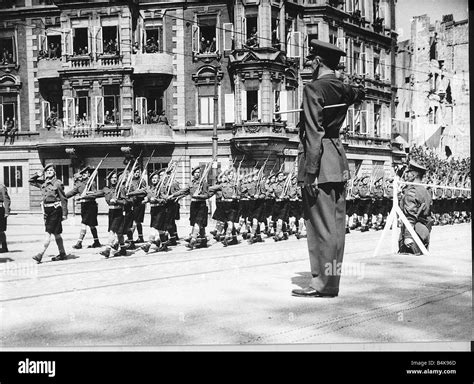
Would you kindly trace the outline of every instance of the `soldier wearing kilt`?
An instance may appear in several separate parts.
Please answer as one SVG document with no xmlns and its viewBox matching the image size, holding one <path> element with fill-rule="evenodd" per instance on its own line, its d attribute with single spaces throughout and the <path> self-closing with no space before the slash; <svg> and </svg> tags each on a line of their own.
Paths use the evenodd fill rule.
<svg viewBox="0 0 474 384">
<path fill-rule="evenodd" d="M 359 192 L 359 178 L 354 177 L 348 184 L 350 184 L 349 195 L 350 197 L 346 204 L 349 203 L 347 207 L 347 213 L 349 217 L 348 226 L 349 226 L 349 230 L 353 230 L 360 226 L 359 215 L 358 213 L 359 209 L 359 199 L 360 201 Z"/>
<path fill-rule="evenodd" d="M 88 226 L 93 237 L 93 243 L 87 248 L 98 248 L 102 246 L 98 238 L 97 226 L 98 224 L 97 218 L 98 212 L 98 205 L 94 198 L 87 194 L 83 196 L 82 195 L 88 183 L 90 175 L 90 167 L 86 167 L 78 172 L 78 178 L 72 190 L 69 191 L 65 194 L 68 199 L 76 195 L 81 195 L 78 201 L 80 202 L 81 210 L 81 229 L 77 243 L 72 247 L 75 249 L 82 249 L 82 243 L 87 231 Z M 96 184 L 94 180 L 90 185 L 89 190 L 92 191 L 96 190 Z"/>
<path fill-rule="evenodd" d="M 275 203 L 274 191 L 274 187 L 276 182 L 276 174 L 270 174 L 265 182 L 265 206 L 264 210 L 267 223 L 266 232 L 267 236 L 269 237 L 275 234 L 274 222 L 272 216 Z"/>
<path fill-rule="evenodd" d="M 283 172 L 278 172 L 276 176 L 277 176 L 277 180 L 273 189 L 275 201 L 272 212 L 272 218 L 276 225 L 274 241 L 287 240 L 288 236 L 286 225 L 287 220 L 288 222 L 289 203 L 288 199 L 286 195 L 285 186 L 285 181 L 286 177 Z"/>
<path fill-rule="evenodd" d="M 249 184 L 249 192 L 251 204 L 251 209 L 249 213 L 248 218 L 251 223 L 250 234 L 248 241 L 251 244 L 258 242 L 264 242 L 261 235 L 262 229 L 262 224 L 264 229 L 266 220 L 265 211 L 265 195 L 263 191 L 264 187 L 264 183 L 261 179 L 259 182 L 258 172 L 252 176 L 252 180 Z"/>
<path fill-rule="evenodd" d="M 133 198 L 140 196 L 145 196 L 142 200 L 142 204 L 145 206 L 148 201 L 150 204 L 150 227 L 152 231 L 147 242 L 141 246 L 141 249 L 148 253 L 167 250 L 167 241 L 169 240 L 167 232 L 169 226 L 167 222 L 166 200 L 167 198 L 167 186 L 165 182 L 166 178 L 166 169 L 161 169 L 154 172 L 150 175 L 150 186 L 128 193 Z"/>
<path fill-rule="evenodd" d="M 134 244 L 133 237 L 133 233 L 136 229 L 138 233 L 137 243 L 144 243 L 143 232 L 143 225 L 145 210 L 145 204 L 143 204 L 144 194 L 134 194 L 131 200 L 132 204 L 132 219 L 130 225 L 130 232 L 126 233 L 131 244 Z M 140 189 L 142 180 L 140 168 L 135 168 L 133 176 L 129 188 L 129 192 L 133 192 Z"/>
<path fill-rule="evenodd" d="M 8 252 L 7 241 L 5 232 L 7 228 L 7 217 L 9 216 L 10 212 L 11 199 L 10 198 L 7 189 L 4 185 L 0 183 L 0 242 L 1 244 L 0 253 L 4 253 Z"/>
<path fill-rule="evenodd" d="M 221 182 L 215 186 L 210 188 L 211 192 L 217 194 L 216 199 L 216 209 L 213 215 L 213 218 L 224 223 L 225 231 L 225 235 L 223 241 L 224 246 L 238 244 L 234 222 L 238 221 L 239 206 L 239 202 L 237 201 L 236 186 L 234 182 L 231 179 L 232 170 L 227 170 L 221 177 Z"/>
<path fill-rule="evenodd" d="M 109 207 L 108 216 L 108 227 L 109 237 L 108 242 L 104 250 L 99 253 L 101 255 L 109 259 L 112 249 L 116 249 L 114 256 L 119 255 L 123 256 L 126 255 L 126 250 L 124 242 L 124 222 L 123 207 L 126 202 L 125 186 L 119 182 L 120 175 L 117 170 L 113 170 L 106 176 L 107 184 L 102 190 L 95 192 L 89 192 L 88 196 L 96 199 L 99 198 L 104 197 Z M 120 183 L 120 189 L 118 186 Z"/>
<path fill-rule="evenodd" d="M 208 223 L 208 209 L 206 201 L 209 197 L 208 185 L 205 179 L 201 180 L 201 169 L 199 165 L 191 170 L 192 179 L 188 186 L 174 193 L 169 197 L 172 199 L 179 199 L 187 195 L 191 196 L 190 213 L 189 218 L 190 224 L 192 228 L 190 241 L 187 245 L 189 249 L 194 249 L 195 246 L 206 247 L 207 245 L 207 240 L 205 232 L 205 229 Z"/>
<path fill-rule="evenodd" d="M 59 252 L 58 256 L 52 258 L 53 261 L 62 260 L 66 258 L 63 241 L 61 234 L 63 229 L 62 226 L 62 221 L 67 219 L 68 210 L 67 209 L 67 199 L 64 192 L 64 187 L 62 182 L 56 178 L 56 174 L 53 163 L 46 165 L 43 172 L 39 172 L 29 179 L 29 183 L 34 186 L 40 188 L 42 196 L 42 206 L 43 210 L 46 235 L 43 245 L 43 250 L 32 258 L 40 264 L 44 254 L 49 246 L 52 234 L 54 236 Z"/>
<path fill-rule="evenodd" d="M 371 212 L 372 214 L 372 229 L 379 230 L 383 229 L 383 224 L 385 213 L 386 215 L 385 208 L 384 196 L 383 181 L 383 177 L 378 178 L 380 179 L 375 180 L 373 187 L 373 200 Z"/>
<path fill-rule="evenodd" d="M 299 186 L 297 184 L 297 178 L 295 174 L 291 178 L 291 183 L 288 189 L 289 208 L 288 209 L 289 224 L 290 230 L 289 234 L 294 233 L 298 234 L 299 230 L 300 220 L 302 216 L 302 207 L 301 200 L 299 200 L 298 191 Z"/>
<path fill-rule="evenodd" d="M 249 229 L 248 226 L 248 218 L 250 214 L 252 208 L 251 191 L 252 187 L 251 176 L 249 175 L 243 175 L 237 184 L 238 202 L 239 232 L 245 240 L 248 236 Z"/>
<path fill-rule="evenodd" d="M 442 188 L 434 188 L 432 191 L 432 197 L 433 201 L 432 210 L 434 218 L 433 225 L 440 225 L 441 219 L 441 213 L 443 197 L 444 192 Z M 437 183 L 435 178 L 434 184 L 438 184 Z"/>
</svg>

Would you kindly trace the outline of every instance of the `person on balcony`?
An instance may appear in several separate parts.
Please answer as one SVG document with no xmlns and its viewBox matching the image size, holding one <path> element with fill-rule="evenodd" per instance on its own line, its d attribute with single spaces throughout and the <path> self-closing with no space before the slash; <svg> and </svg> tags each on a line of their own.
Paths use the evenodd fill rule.
<svg viewBox="0 0 474 384">
<path fill-rule="evenodd" d="M 154 36 L 150 37 L 152 38 L 147 39 L 145 48 L 145 52 L 148 53 L 154 53 L 158 51 L 158 46 L 156 40 Z"/>
<path fill-rule="evenodd" d="M 43 250 L 32 258 L 38 263 L 41 263 L 44 254 L 49 246 L 52 234 L 54 237 L 59 251 L 59 255 L 52 258 L 52 261 L 65 260 L 66 256 L 63 240 L 61 234 L 63 230 L 62 225 L 62 221 L 67 219 L 68 212 L 67 207 L 67 199 L 64 192 L 64 187 L 62 182 L 56 178 L 55 165 L 51 163 L 46 165 L 43 171 L 37 172 L 34 176 L 30 178 L 29 183 L 41 190 L 42 198 L 41 206 L 43 210 L 45 229 L 47 234 L 43 246 Z"/>
<path fill-rule="evenodd" d="M 163 110 L 158 117 L 157 123 L 163 125 L 169 125 L 169 123 L 164 110 Z"/>
<path fill-rule="evenodd" d="M 110 112 L 106 110 L 104 118 L 104 123 L 107 125 L 113 124 L 115 123 L 114 114 L 110 114 Z"/>
<path fill-rule="evenodd" d="M 278 31 L 275 27 L 272 32 L 272 47 L 277 49 L 280 50 L 280 39 L 278 37 Z"/>
<path fill-rule="evenodd" d="M 46 126 L 47 130 L 49 130 L 53 127 L 56 127 L 57 125 L 57 121 L 58 119 L 56 109 L 57 108 L 53 107 L 50 112 L 50 115 L 47 117 L 46 122 Z"/>
<path fill-rule="evenodd" d="M 2 53 L 2 64 L 12 64 L 13 62 L 12 57 L 13 59 L 13 55 L 10 52 L 6 47 L 4 47 Z"/>
<path fill-rule="evenodd" d="M 139 43 L 137 42 L 135 42 L 132 47 L 132 52 L 133 54 L 137 54 L 139 51 Z"/>
<path fill-rule="evenodd" d="M 258 106 L 259 105 L 255 104 L 252 109 L 250 115 L 250 121 L 254 122 L 258 122 Z"/>
<path fill-rule="evenodd" d="M 141 119 L 139 115 L 139 112 L 137 111 L 134 112 L 134 117 L 133 119 L 135 124 L 141 124 Z"/>
</svg>

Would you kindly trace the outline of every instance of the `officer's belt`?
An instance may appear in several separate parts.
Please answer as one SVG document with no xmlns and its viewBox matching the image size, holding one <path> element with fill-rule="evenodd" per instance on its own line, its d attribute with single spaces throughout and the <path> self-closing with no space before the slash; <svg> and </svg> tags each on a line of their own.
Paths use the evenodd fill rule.
<svg viewBox="0 0 474 384">
<path fill-rule="evenodd" d="M 164 207 L 164 204 L 156 203 L 152 203 L 151 202 L 150 207 Z"/>
<path fill-rule="evenodd" d="M 110 205 L 109 208 L 109 210 L 121 209 L 123 207 L 119 205 Z"/>
<path fill-rule="evenodd" d="M 46 208 L 52 207 L 56 208 L 61 207 L 61 202 L 57 201 L 58 202 L 44 204 L 43 206 Z"/>
<path fill-rule="evenodd" d="M 224 199 L 224 198 L 219 201 L 224 202 L 232 202 L 235 200 L 233 199 Z"/>
</svg>

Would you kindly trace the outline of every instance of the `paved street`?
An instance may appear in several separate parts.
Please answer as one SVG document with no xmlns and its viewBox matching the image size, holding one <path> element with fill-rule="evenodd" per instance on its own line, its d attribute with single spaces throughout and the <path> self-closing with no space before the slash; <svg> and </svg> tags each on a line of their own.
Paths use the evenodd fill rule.
<svg viewBox="0 0 474 384">
<path fill-rule="evenodd" d="M 310 278 L 306 241 L 294 239 L 277 243 L 270 239 L 262 244 L 249 245 L 245 242 L 225 248 L 212 242 L 210 248 L 189 251 L 181 244 L 169 252 L 146 255 L 140 251 L 125 257 L 106 259 L 88 249 L 76 250 L 66 261 L 35 264 L 31 258 L 41 246 L 43 228 L 41 216 L 18 215 L 9 218 L 8 239 L 11 252 L 0 256 L 1 347 L 116 347 L 178 345 L 235 345 L 311 343 L 424 342 L 470 341 L 472 336 L 471 319 L 471 224 L 435 227 L 432 234 L 431 257 L 389 254 L 389 238 L 380 256 L 371 257 L 381 232 L 351 233 L 347 238 L 340 297 L 332 299 L 308 299 L 291 297 L 291 289 L 306 286 Z M 78 236 L 80 217 L 75 216 L 65 223 L 65 248 L 70 251 Z M 58 253 L 54 241 L 48 250 L 46 260 Z M 187 235 L 188 229 L 183 219 L 179 236 Z M 100 216 L 100 230 L 106 228 L 106 216 Z M 89 245 L 92 241 L 89 231 L 83 244 Z M 106 242 L 106 233 L 101 232 L 101 242 Z"/>
</svg>

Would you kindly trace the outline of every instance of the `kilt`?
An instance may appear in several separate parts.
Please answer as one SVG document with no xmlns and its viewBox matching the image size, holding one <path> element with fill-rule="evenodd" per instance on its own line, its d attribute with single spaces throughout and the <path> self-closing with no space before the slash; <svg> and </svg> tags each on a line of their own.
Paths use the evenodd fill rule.
<svg viewBox="0 0 474 384">
<path fill-rule="evenodd" d="M 302 202 L 301 200 L 298 200 L 294 201 L 290 201 L 289 204 L 289 209 L 288 216 L 291 217 L 295 217 L 296 220 L 299 220 L 302 216 Z"/>
<path fill-rule="evenodd" d="M 134 203 L 132 212 L 133 214 L 133 221 L 135 221 L 137 223 L 142 223 L 144 220 L 145 211 L 145 207 L 146 205 L 140 202 L 139 204 L 135 204 Z"/>
<path fill-rule="evenodd" d="M 165 221 L 164 227 L 169 233 L 173 233 L 174 231 L 176 216 L 179 215 L 179 206 L 176 202 L 172 201 L 168 201 L 165 205 L 166 216 Z"/>
<path fill-rule="evenodd" d="M 264 212 L 265 218 L 269 218 L 273 213 L 273 207 L 275 203 L 275 200 L 273 199 L 265 199 Z"/>
<path fill-rule="evenodd" d="M 175 207 L 174 210 L 175 208 L 175 215 L 174 219 L 176 220 L 180 220 L 180 204 L 177 202 L 173 202 L 173 203 Z"/>
<path fill-rule="evenodd" d="M 356 213 L 356 208 L 357 204 L 356 199 L 352 199 L 352 198 L 350 199 L 346 199 L 346 213 L 349 217 Z"/>
<path fill-rule="evenodd" d="M 124 224 L 124 220 L 123 209 L 109 209 L 108 218 L 108 231 L 111 232 L 115 233 L 119 235 L 123 235 Z"/>
<path fill-rule="evenodd" d="M 216 209 L 212 217 L 216 220 L 224 222 L 230 221 L 234 222 L 238 220 L 239 216 L 239 203 L 236 201 L 227 201 L 218 200 L 216 203 Z"/>
<path fill-rule="evenodd" d="M 266 221 L 265 210 L 265 199 L 257 199 L 252 201 L 253 205 L 252 210 L 249 215 L 249 217 L 251 220 L 255 219 L 259 222 L 264 222 Z"/>
<path fill-rule="evenodd" d="M 358 208 L 357 213 L 359 216 L 363 216 L 365 214 L 370 214 L 371 210 L 372 203 L 372 199 L 370 198 L 360 198 L 358 204 Z"/>
<path fill-rule="evenodd" d="M 2 205 L 2 207 L 0 207 L 0 232 L 2 232 L 6 231 L 7 227 L 7 219 L 5 216 L 5 209 Z"/>
<path fill-rule="evenodd" d="M 383 199 L 379 198 L 375 198 L 372 203 L 370 213 L 374 215 L 383 214 L 384 208 L 384 203 Z"/>
<path fill-rule="evenodd" d="M 165 231 L 166 229 L 166 209 L 165 205 L 160 205 L 158 206 L 152 206 L 150 212 L 151 219 L 150 223 L 150 227 L 160 231 Z"/>
<path fill-rule="evenodd" d="M 275 203 L 273 207 L 272 215 L 272 219 L 273 221 L 280 220 L 287 222 L 289 218 L 289 202 L 288 200 L 285 200 L 281 201 L 275 201 Z"/>
<path fill-rule="evenodd" d="M 197 224 L 201 227 L 206 227 L 208 222 L 208 210 L 207 206 L 206 201 L 191 201 L 190 210 L 190 215 L 189 217 L 190 225 L 193 226 Z"/>
<path fill-rule="evenodd" d="M 238 210 L 237 215 L 245 219 L 249 216 L 249 214 L 251 211 L 251 206 L 253 202 L 252 200 L 244 199 L 240 199 L 238 203 Z"/>
<path fill-rule="evenodd" d="M 54 207 L 44 207 L 44 215 L 45 231 L 50 234 L 56 235 L 61 234 L 63 229 L 62 226 L 62 207 L 60 206 L 56 208 Z"/>
<path fill-rule="evenodd" d="M 92 201 L 88 201 L 81 203 L 81 216 L 82 220 L 81 223 L 87 225 L 87 226 L 96 227 L 98 224 L 97 218 L 98 210 L 98 206 L 96 201 L 94 200 L 90 200 Z"/>
</svg>

